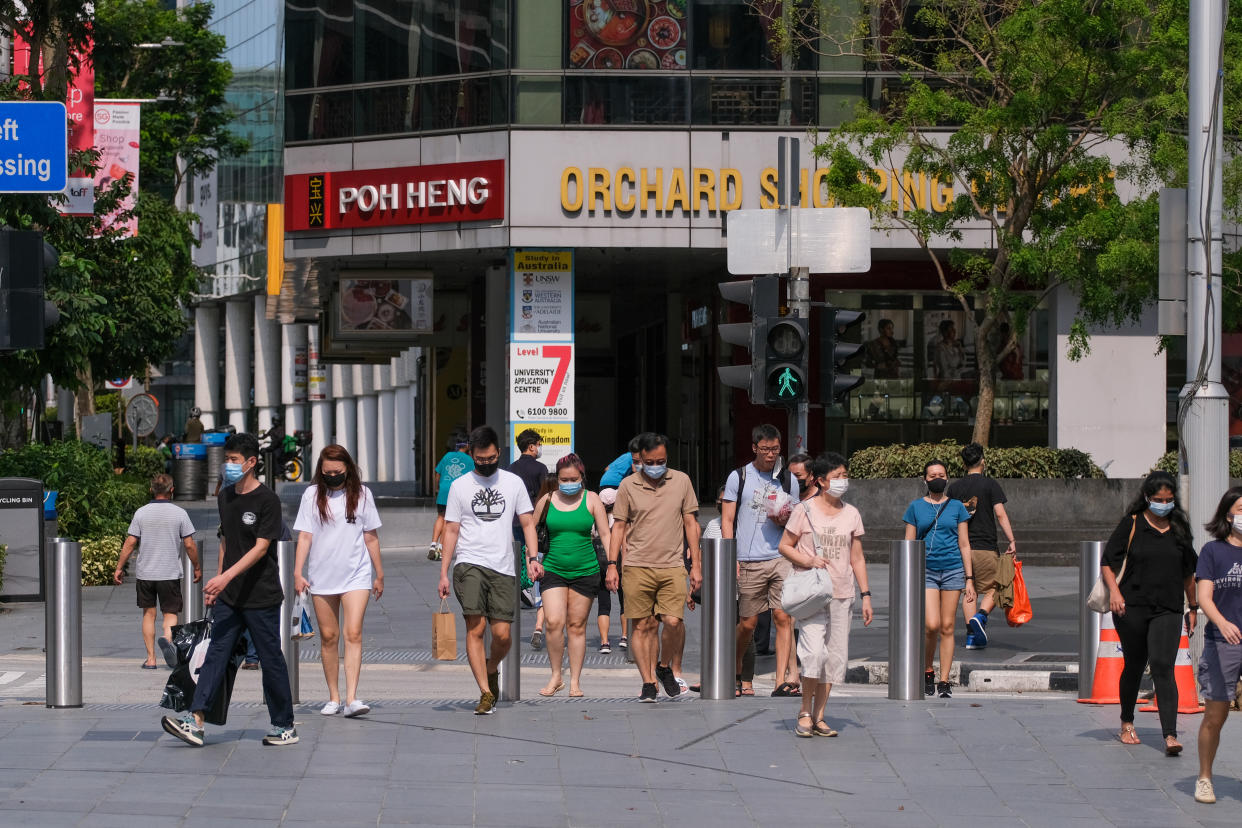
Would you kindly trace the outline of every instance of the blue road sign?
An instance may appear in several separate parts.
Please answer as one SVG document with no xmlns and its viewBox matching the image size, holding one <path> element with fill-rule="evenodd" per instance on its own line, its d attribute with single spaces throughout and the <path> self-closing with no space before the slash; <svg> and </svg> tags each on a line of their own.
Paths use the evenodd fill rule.
<svg viewBox="0 0 1242 828">
<path fill-rule="evenodd" d="M 64 191 L 67 181 L 67 116 L 65 104 L 57 102 L 0 102 L 0 193 L 59 193 Z"/>
</svg>

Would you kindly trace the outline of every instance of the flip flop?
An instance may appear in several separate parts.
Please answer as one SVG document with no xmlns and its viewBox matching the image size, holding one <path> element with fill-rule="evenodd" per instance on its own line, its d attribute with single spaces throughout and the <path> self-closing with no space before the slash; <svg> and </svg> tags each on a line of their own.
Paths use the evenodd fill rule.
<svg viewBox="0 0 1242 828">
<path fill-rule="evenodd" d="M 740 695 L 743 697 L 754 697 L 755 695 L 753 686 L 748 688 L 746 687 L 740 687 Z"/>
<path fill-rule="evenodd" d="M 552 697 L 565 687 L 564 683 L 562 682 L 549 692 L 546 691 L 546 688 L 539 690 L 539 695 L 546 697 Z"/>
<path fill-rule="evenodd" d="M 777 688 L 771 693 L 772 697 L 790 697 L 801 696 L 800 688 L 789 682 L 784 682 L 777 686 Z"/>
<path fill-rule="evenodd" d="M 571 698 L 580 698 L 585 696 L 583 691 L 580 690 L 576 692 L 572 691 L 567 695 Z"/>
<path fill-rule="evenodd" d="M 150 664 L 142 663 L 141 666 L 142 669 L 146 669 L 153 670 L 158 669 L 159 665 L 157 664 Z"/>
</svg>

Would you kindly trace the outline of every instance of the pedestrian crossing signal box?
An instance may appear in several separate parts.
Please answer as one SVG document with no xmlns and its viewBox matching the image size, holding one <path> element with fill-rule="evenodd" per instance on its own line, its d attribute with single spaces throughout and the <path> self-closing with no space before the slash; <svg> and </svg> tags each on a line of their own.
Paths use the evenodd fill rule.
<svg viewBox="0 0 1242 828">
<path fill-rule="evenodd" d="M 788 406 L 808 401 L 808 356 L 809 320 L 796 317 L 780 317 L 766 320 L 764 368 L 764 404 L 771 406 Z"/>
</svg>

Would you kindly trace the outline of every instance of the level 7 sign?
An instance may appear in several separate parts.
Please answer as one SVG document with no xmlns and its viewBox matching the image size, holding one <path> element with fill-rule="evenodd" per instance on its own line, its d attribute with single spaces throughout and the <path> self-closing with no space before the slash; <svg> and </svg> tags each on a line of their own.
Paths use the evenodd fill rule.
<svg viewBox="0 0 1242 828">
<path fill-rule="evenodd" d="M 510 401 L 515 432 L 519 430 L 518 423 L 572 421 L 574 395 L 573 344 L 510 343 Z"/>
</svg>

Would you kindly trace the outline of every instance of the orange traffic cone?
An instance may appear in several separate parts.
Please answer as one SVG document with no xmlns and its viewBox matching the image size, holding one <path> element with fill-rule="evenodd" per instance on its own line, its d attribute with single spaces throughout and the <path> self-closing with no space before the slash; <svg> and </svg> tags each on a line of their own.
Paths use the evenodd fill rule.
<svg viewBox="0 0 1242 828">
<path fill-rule="evenodd" d="M 1111 613 L 1103 613 L 1101 618 L 1100 633 L 1091 699 L 1078 699 L 1079 703 L 1096 704 L 1119 704 L 1119 683 L 1123 667 L 1123 657 L 1121 644 L 1113 622 Z"/>
<path fill-rule="evenodd" d="M 1175 662 L 1174 675 L 1178 692 L 1178 713 L 1185 714 L 1200 713 L 1204 711 L 1204 706 L 1200 704 L 1190 654 L 1188 636 L 1183 632 L 1180 639 L 1179 648 Z M 1150 704 L 1140 708 L 1144 712 L 1154 712 L 1159 710 L 1154 695 Z"/>
</svg>

